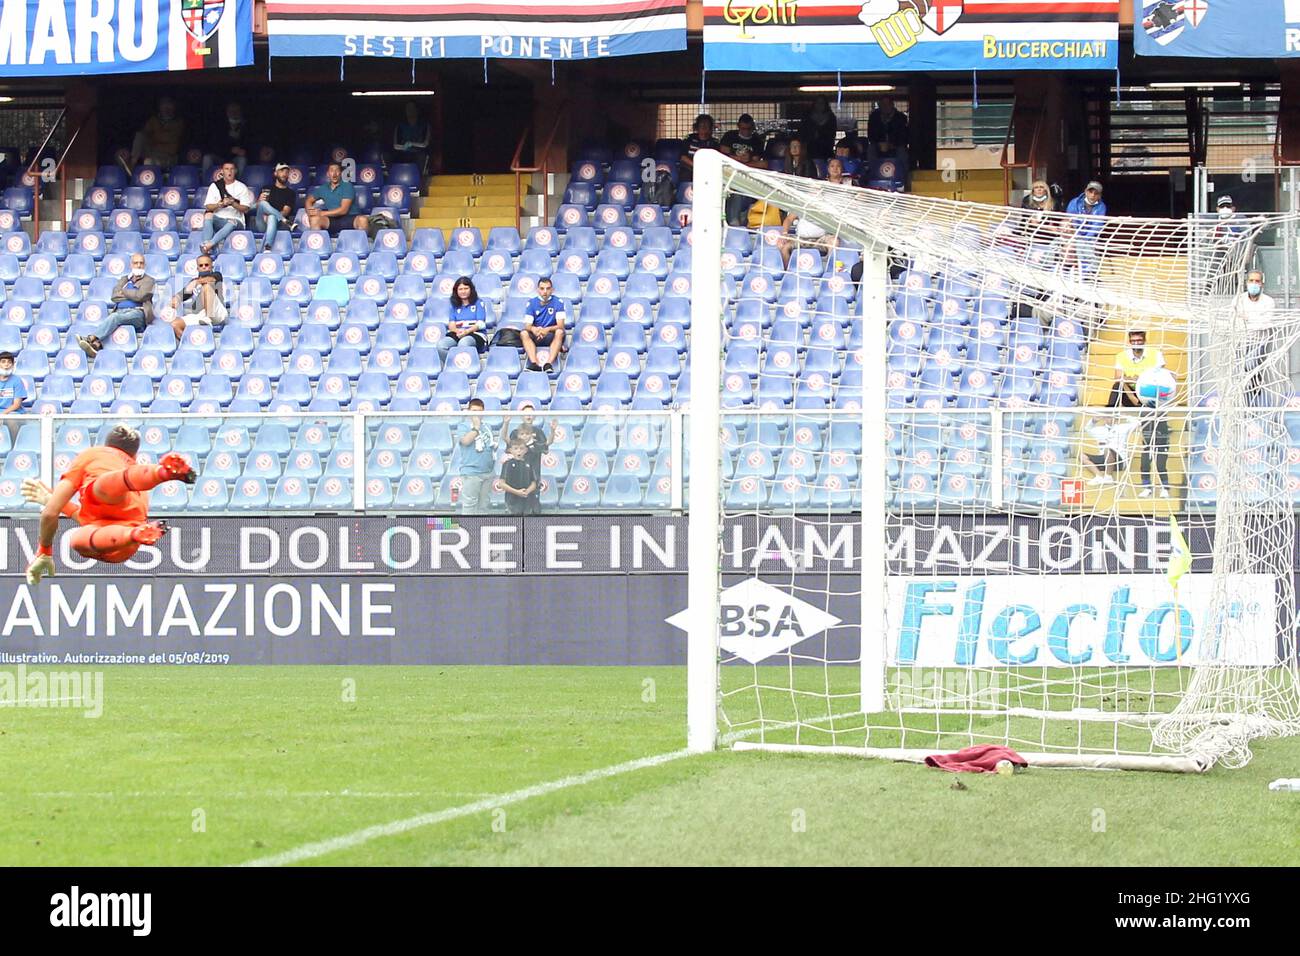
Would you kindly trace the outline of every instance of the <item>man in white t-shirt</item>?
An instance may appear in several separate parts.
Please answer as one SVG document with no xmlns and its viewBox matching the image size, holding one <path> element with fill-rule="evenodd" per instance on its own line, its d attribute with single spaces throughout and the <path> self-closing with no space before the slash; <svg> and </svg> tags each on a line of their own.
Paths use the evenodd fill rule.
<svg viewBox="0 0 1300 956">
<path fill-rule="evenodd" d="M 1251 270 L 1246 277 L 1245 289 L 1237 298 L 1235 306 L 1248 332 L 1264 331 L 1272 327 L 1274 320 L 1272 314 L 1276 308 L 1275 299 L 1263 292 L 1264 276 L 1261 270 Z"/>
<path fill-rule="evenodd" d="M 788 267 L 792 252 L 796 245 L 816 248 L 828 255 L 835 247 L 836 241 L 834 236 L 829 235 L 826 229 L 811 220 L 800 216 L 796 213 L 789 213 L 783 222 L 783 233 L 777 244 L 785 266 Z"/>
<path fill-rule="evenodd" d="M 228 160 L 221 166 L 219 175 L 209 187 L 205 199 L 206 214 L 204 218 L 202 252 L 210 256 L 234 230 L 245 228 L 245 216 L 254 205 L 254 197 L 246 185 L 236 179 L 236 164 Z"/>
<path fill-rule="evenodd" d="M 1247 377 L 1246 396 L 1248 404 L 1261 404 L 1260 393 L 1264 385 L 1265 366 L 1275 348 L 1272 333 L 1275 321 L 1275 300 L 1263 291 L 1264 275 L 1261 270 L 1251 270 L 1246 277 L 1245 289 L 1234 302 L 1236 327 L 1246 333 L 1246 356 L 1244 366 Z M 1286 364 L 1284 356 L 1277 356 L 1277 369 L 1281 376 L 1286 376 Z"/>
<path fill-rule="evenodd" d="M 1083 466 L 1092 476 L 1087 483 L 1094 486 L 1113 484 L 1116 480 L 1115 475 L 1123 470 L 1129 457 L 1129 442 L 1131 434 L 1139 426 L 1136 418 L 1126 422 L 1118 416 L 1096 419 L 1087 432 L 1098 444 L 1098 454 L 1084 453 Z"/>
</svg>

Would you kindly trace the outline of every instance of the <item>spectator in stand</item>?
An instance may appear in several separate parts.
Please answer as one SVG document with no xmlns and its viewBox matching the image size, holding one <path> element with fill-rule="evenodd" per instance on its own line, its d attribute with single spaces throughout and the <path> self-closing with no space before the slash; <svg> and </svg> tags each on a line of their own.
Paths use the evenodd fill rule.
<svg viewBox="0 0 1300 956">
<path fill-rule="evenodd" d="M 1069 202 L 1066 208 L 1068 214 L 1076 216 L 1092 216 L 1103 217 L 1107 215 L 1107 207 L 1102 198 L 1103 186 L 1099 181 L 1094 180 L 1089 182 L 1083 192 Z"/>
<path fill-rule="evenodd" d="M 1133 329 L 1128 332 L 1128 348 L 1117 352 L 1115 364 L 1115 380 L 1107 403 L 1109 407 L 1144 407 L 1136 391 L 1137 380 L 1145 371 L 1167 367 L 1161 350 L 1146 348 L 1147 336 L 1145 330 Z M 1161 482 L 1160 498 L 1170 498 L 1170 482 L 1168 468 L 1168 453 L 1170 445 L 1169 425 L 1166 416 L 1148 409 L 1140 417 L 1141 439 L 1139 466 L 1142 482 L 1141 498 L 1152 497 L 1150 467 L 1153 456 Z"/>
<path fill-rule="evenodd" d="M 1244 217 L 1238 216 L 1238 211 L 1234 201 L 1231 196 L 1225 194 L 1219 197 L 1216 203 L 1217 221 L 1215 231 L 1215 239 L 1230 239 L 1245 233 L 1248 228 Z"/>
<path fill-rule="evenodd" d="M 477 290 L 468 276 L 461 276 L 456 281 L 451 296 L 451 315 L 445 334 L 436 347 L 444 363 L 449 352 L 463 341 L 473 345 L 480 355 L 486 350 L 487 313 L 484 304 L 479 301 Z"/>
<path fill-rule="evenodd" d="M 826 229 L 809 219 L 801 217 L 796 213 L 789 213 L 783 221 L 783 233 L 776 243 L 782 257 L 784 266 L 788 267 L 794 246 L 818 248 L 824 255 L 828 255 L 835 249 L 836 237 L 828 233 Z"/>
<path fill-rule="evenodd" d="M 1022 209 L 1038 212 L 1050 212 L 1055 211 L 1055 204 L 1048 184 L 1043 180 L 1036 180 L 1031 185 L 1030 189 L 1023 198 L 1021 204 Z"/>
<path fill-rule="evenodd" d="M 787 147 L 785 172 L 795 176 L 812 179 L 820 179 L 820 173 L 813 159 L 808 155 L 806 146 L 801 138 L 795 137 L 790 140 Z"/>
<path fill-rule="evenodd" d="M 541 278 L 537 285 L 538 295 L 529 301 L 525 311 L 528 324 L 520 332 L 522 345 L 528 360 L 528 369 L 532 371 L 543 371 L 550 373 L 554 371 L 553 360 L 558 359 L 563 346 L 567 316 L 566 304 L 561 300 L 553 297 L 553 282 L 547 278 Z M 548 346 L 548 362 L 539 366 L 537 348 L 543 345 Z"/>
<path fill-rule="evenodd" d="M 0 352 L 0 410 L 6 415 L 21 415 L 24 411 L 23 407 L 28 397 L 25 383 L 22 377 L 14 374 L 15 364 L 15 355 L 9 351 Z M 21 421 L 9 418 L 6 422 L 11 438 L 11 444 L 16 440 Z"/>
<path fill-rule="evenodd" d="M 1079 221 L 1073 226 L 1074 238 L 1067 251 L 1067 262 L 1072 259 L 1085 275 L 1094 273 L 1097 268 L 1096 242 L 1103 225 L 1102 220 L 1107 214 L 1107 207 L 1102 198 L 1102 184 L 1094 179 L 1088 183 L 1084 191 L 1067 205 L 1066 212 Z"/>
<path fill-rule="evenodd" d="M 882 158 L 892 157 L 903 171 L 906 184 L 910 179 L 910 133 L 908 117 L 896 109 L 894 97 L 882 96 L 878 106 L 869 116 L 867 128 L 867 163 L 873 163 Z"/>
<path fill-rule="evenodd" d="M 394 161 L 404 163 L 413 163 L 419 166 L 422 173 L 427 172 L 431 135 L 431 125 L 420 116 L 416 102 L 406 102 L 404 110 L 404 121 L 396 125 L 393 138 Z"/>
<path fill-rule="evenodd" d="M 533 470 L 527 459 L 528 448 L 523 441 L 510 440 L 507 444 L 507 456 L 502 464 L 500 475 L 502 489 L 505 494 L 506 509 L 510 514 L 523 515 L 535 514 L 540 510 L 539 499 L 539 473 Z"/>
<path fill-rule="evenodd" d="M 526 449 L 526 460 L 539 480 L 541 475 L 541 460 L 554 436 L 554 422 L 548 423 L 549 433 L 535 426 L 532 412 L 536 409 L 531 402 L 525 402 L 520 407 L 523 423 L 512 431 L 509 429 L 510 419 L 506 417 L 502 427 L 503 434 L 508 434 L 510 443 L 519 442 L 523 443 Z"/>
<path fill-rule="evenodd" d="M 205 253 L 196 258 L 197 274 L 172 299 L 170 303 L 177 317 L 170 323 L 179 342 L 185 329 L 194 325 L 206 325 L 218 328 L 224 325 L 228 314 L 225 300 L 221 274 L 214 271 L 212 255 Z"/>
<path fill-rule="evenodd" d="M 460 451 L 460 506 L 463 514 L 477 514 L 482 512 L 484 500 L 483 490 L 485 482 L 490 483 L 494 470 L 497 439 L 489 423 L 484 421 L 482 415 L 484 404 L 481 399 L 475 398 L 468 402 L 469 421 L 461 423 L 458 428 L 457 439 Z"/>
<path fill-rule="evenodd" d="M 1022 199 L 1021 208 L 1026 213 L 1018 217 L 1015 224 L 1020 234 L 1032 242 L 1040 244 L 1051 244 L 1060 238 L 1060 222 L 1048 214 L 1056 212 L 1056 202 L 1048 184 L 1042 180 L 1036 180 L 1031 184 L 1031 188 Z M 1044 257 L 1049 251 L 1054 251 L 1054 247 L 1043 252 Z"/>
<path fill-rule="evenodd" d="M 252 148 L 241 105 L 232 101 L 225 106 L 225 126 L 213 139 L 210 152 L 203 157 L 204 166 L 210 166 L 217 158 L 227 158 L 235 164 L 238 174 L 242 175 L 248 162 L 248 157 Z"/>
<path fill-rule="evenodd" d="M 754 120 L 750 114 L 741 114 L 737 121 L 737 129 L 724 134 L 719 148 L 721 152 L 752 168 L 767 168 L 767 163 L 764 154 L 766 142 L 764 136 L 756 132 Z M 746 226 L 748 210 L 755 200 L 749 197 L 734 195 L 728 197 L 726 213 L 727 222 L 734 226 Z"/>
<path fill-rule="evenodd" d="M 837 120 L 825 96 L 818 96 L 808 114 L 806 114 L 799 127 L 799 138 L 804 142 L 809 156 L 815 160 L 829 159 L 834 153 L 837 134 Z"/>
<path fill-rule="evenodd" d="M 159 99 L 157 113 L 147 121 L 142 129 L 136 133 L 126 167 L 129 174 L 142 162 L 169 168 L 178 162 L 185 129 L 184 121 L 177 116 L 175 102 L 170 96 Z"/>
<path fill-rule="evenodd" d="M 721 144 L 714 136 L 714 118 L 708 114 L 700 114 L 696 119 L 692 133 L 686 139 L 684 145 L 685 151 L 679 163 L 679 180 L 685 182 L 693 180 L 693 158 L 695 153 L 702 149 L 719 149 Z"/>
<path fill-rule="evenodd" d="M 345 228 L 366 229 L 368 217 L 364 215 L 350 216 L 350 211 L 355 201 L 355 189 L 353 184 L 342 179 L 342 165 L 337 162 L 330 162 L 327 168 L 327 181 L 317 186 L 311 191 L 307 211 L 309 228 L 327 230 L 331 236 L 336 236 Z"/>
<path fill-rule="evenodd" d="M 91 334 L 77 337 L 77 344 L 93 362 L 103 345 L 118 327 L 131 326 L 139 333 L 143 333 L 146 327 L 154 318 L 152 298 L 155 286 L 155 279 L 147 274 L 145 258 L 142 253 L 133 253 L 130 260 L 130 271 L 117 281 L 110 299 L 116 309 L 104 318 Z"/>
<path fill-rule="evenodd" d="M 1098 417 L 1086 432 L 1098 442 L 1098 454 L 1084 453 L 1082 464 L 1091 477 L 1086 481 L 1089 486 L 1102 486 L 1116 483 L 1116 474 L 1121 474 L 1127 466 L 1130 436 L 1139 424 L 1135 419 L 1126 423 L 1120 415 Z"/>
<path fill-rule="evenodd" d="M 209 187 L 205 199 L 205 211 L 201 251 L 210 255 L 234 230 L 244 228 L 246 224 L 245 216 L 254 206 L 254 198 L 249 188 L 236 178 L 236 167 L 233 161 L 228 160 L 221 165 L 219 175 Z"/>
<path fill-rule="evenodd" d="M 848 175 L 844 169 L 843 160 L 837 156 L 833 156 L 827 162 L 827 182 L 836 184 L 853 185 L 853 177 Z"/>
<path fill-rule="evenodd" d="M 1249 272 L 1246 277 L 1245 289 L 1236 299 L 1235 306 L 1240 325 L 1246 333 L 1248 342 L 1245 369 L 1247 377 L 1246 396 L 1248 404 L 1256 405 L 1261 403 L 1267 364 L 1271 356 L 1277 355 L 1280 359 L 1279 370 L 1284 377 L 1287 372 L 1287 355 L 1276 349 L 1274 330 L 1276 319 L 1274 314 L 1276 306 L 1275 299 L 1263 291 L 1265 278 L 1263 271 L 1255 269 Z"/>
<path fill-rule="evenodd" d="M 289 165 L 281 163 L 275 166 L 273 173 L 273 184 L 263 189 L 254 208 L 254 225 L 257 230 L 264 232 L 264 251 L 270 251 L 278 231 L 281 227 L 291 229 L 294 225 L 294 213 L 297 203 L 297 194 L 288 184 Z"/>
</svg>

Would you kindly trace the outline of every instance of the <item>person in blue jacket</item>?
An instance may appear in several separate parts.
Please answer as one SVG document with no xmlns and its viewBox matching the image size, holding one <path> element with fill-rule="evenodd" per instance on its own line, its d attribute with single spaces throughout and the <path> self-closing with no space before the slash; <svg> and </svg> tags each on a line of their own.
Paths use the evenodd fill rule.
<svg viewBox="0 0 1300 956">
<path fill-rule="evenodd" d="M 1074 229 L 1075 238 L 1073 251 L 1081 270 L 1086 274 L 1096 273 L 1097 267 L 1097 238 L 1102 230 L 1104 218 L 1107 214 L 1107 207 L 1102 197 L 1103 186 L 1100 182 L 1093 180 L 1088 183 L 1083 192 L 1070 201 L 1066 208 L 1066 213 L 1078 220 Z"/>
</svg>

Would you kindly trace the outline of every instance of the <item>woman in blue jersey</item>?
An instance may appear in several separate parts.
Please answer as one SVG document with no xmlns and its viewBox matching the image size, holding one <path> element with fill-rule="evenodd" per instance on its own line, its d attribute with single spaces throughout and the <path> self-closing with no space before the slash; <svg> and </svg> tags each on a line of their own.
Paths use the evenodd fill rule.
<svg viewBox="0 0 1300 956">
<path fill-rule="evenodd" d="M 464 342 L 473 345 L 480 354 L 485 351 L 487 343 L 486 333 L 487 321 L 486 307 L 479 301 L 477 292 L 469 277 L 461 276 L 456 281 L 451 294 L 451 314 L 445 334 L 437 346 L 441 359 L 445 361 L 448 353 L 458 344 Z"/>
</svg>

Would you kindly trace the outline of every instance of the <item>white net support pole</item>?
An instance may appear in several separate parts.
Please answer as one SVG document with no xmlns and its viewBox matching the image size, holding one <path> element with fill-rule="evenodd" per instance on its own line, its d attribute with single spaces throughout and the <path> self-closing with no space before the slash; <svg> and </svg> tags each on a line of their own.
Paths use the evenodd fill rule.
<svg viewBox="0 0 1300 956">
<path fill-rule="evenodd" d="M 716 748 L 718 699 L 719 543 L 720 537 L 718 443 L 720 416 L 717 387 L 722 367 L 722 283 L 719 269 L 724 237 L 722 154 L 708 149 L 696 154 L 694 169 L 696 199 L 693 210 L 692 331 L 688 366 L 698 399 L 692 403 L 689 422 L 688 460 L 694 464 L 689 473 L 688 514 L 688 603 L 690 618 L 688 630 L 688 749 L 692 752 L 707 752 Z"/>
<path fill-rule="evenodd" d="M 885 711 L 887 650 L 885 629 L 887 593 L 886 574 L 887 514 L 884 508 L 866 506 L 870 502 L 884 502 L 888 496 L 883 458 L 886 446 L 887 360 L 884 335 L 868 334 L 863 337 L 863 385 L 862 424 L 864 465 L 861 477 L 863 507 L 861 515 L 861 710 L 867 714 Z M 887 327 L 889 315 L 888 295 L 889 289 L 888 250 L 885 246 L 868 247 L 863 252 L 863 269 L 860 291 L 864 329 L 878 330 Z"/>
</svg>

